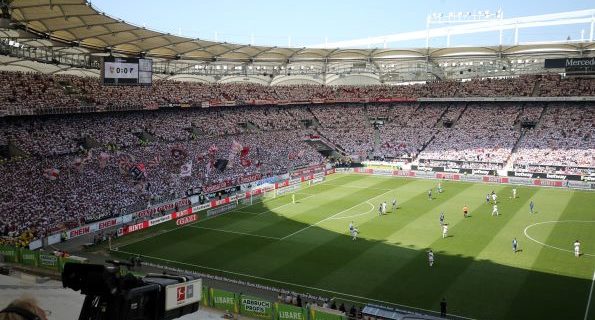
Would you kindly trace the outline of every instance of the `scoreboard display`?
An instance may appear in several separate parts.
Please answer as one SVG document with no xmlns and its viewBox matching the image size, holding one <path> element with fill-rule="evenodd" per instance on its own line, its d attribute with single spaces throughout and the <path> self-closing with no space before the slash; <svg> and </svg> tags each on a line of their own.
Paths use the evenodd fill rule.
<svg viewBox="0 0 595 320">
<path fill-rule="evenodd" d="M 152 60 L 150 59 L 129 58 L 113 57 L 104 57 L 101 71 L 102 81 L 104 85 L 152 85 Z"/>
</svg>

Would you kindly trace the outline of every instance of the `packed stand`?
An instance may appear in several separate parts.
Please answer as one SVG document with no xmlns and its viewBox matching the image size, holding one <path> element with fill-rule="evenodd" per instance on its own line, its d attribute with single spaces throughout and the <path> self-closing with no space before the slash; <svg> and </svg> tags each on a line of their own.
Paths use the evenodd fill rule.
<svg viewBox="0 0 595 320">
<path fill-rule="evenodd" d="M 420 163 L 433 163 L 443 166 L 455 163 L 460 167 L 482 169 L 501 169 L 510 156 L 513 148 L 520 135 L 520 130 L 514 127 L 520 114 L 520 107 L 508 104 L 488 105 L 473 104 L 467 105 L 465 110 L 451 128 L 443 128 L 420 154 L 419 159 Z"/>
<path fill-rule="evenodd" d="M 79 112 L 83 110 L 94 111 L 112 111 L 150 109 L 172 106 L 200 106 L 204 103 L 217 102 L 229 102 L 233 104 L 271 103 L 278 102 L 286 103 L 293 102 L 309 103 L 314 100 L 332 101 L 347 99 L 367 99 L 371 100 L 392 98 L 409 99 L 424 97 L 484 97 L 507 96 L 530 96 L 534 94 L 545 96 L 576 96 L 595 95 L 595 80 L 580 78 L 562 78 L 558 75 L 522 75 L 517 77 L 499 78 L 475 78 L 468 81 L 445 80 L 406 85 L 337 86 L 309 85 L 267 86 L 257 84 L 239 83 L 216 84 L 165 80 L 155 80 L 151 86 L 103 86 L 97 78 L 62 75 L 49 75 L 37 73 L 0 72 L 0 84 L 4 89 L 0 95 L 0 114 L 35 114 Z"/>
<path fill-rule="evenodd" d="M 188 129 L 206 132 L 202 127 L 191 127 L 193 118 L 204 117 L 208 126 L 219 123 L 221 127 L 232 128 L 240 117 L 240 112 L 231 107 L 228 112 L 224 110 L 165 111 L 76 115 L 61 118 L 53 117 L 38 119 L 3 119 L 0 131 L 7 141 L 20 150 L 24 158 L 12 160 L 0 166 L 0 173 L 7 181 L 0 188 L 0 211 L 7 213 L 0 224 L 0 236 L 17 236 L 30 229 L 37 237 L 65 228 L 75 227 L 94 217 L 106 217 L 127 213 L 132 209 L 142 208 L 156 199 L 182 198 L 190 187 L 203 186 L 256 173 L 265 177 L 284 173 L 294 168 L 323 163 L 323 157 L 303 141 L 308 132 L 301 130 L 285 130 L 281 135 L 277 131 L 247 132 L 229 135 L 215 130 L 212 135 L 180 135 Z M 219 170 L 214 166 L 218 159 L 228 160 L 225 170 Z M 142 168 L 142 177 L 134 177 L 131 168 Z M 182 176 L 182 167 L 191 165 L 189 176 Z M 287 113 L 281 112 L 275 116 L 286 122 Z M 140 143 L 143 137 L 152 137 L 145 143 Z M 117 138 L 130 135 L 130 141 Z M 221 116 L 210 119 L 203 114 Z M 301 116 L 301 111 L 292 113 Z M 169 131 L 162 128 L 174 128 Z"/>
<path fill-rule="evenodd" d="M 595 172 L 595 113 L 592 107 L 587 104 L 570 105 L 564 104 L 552 105 L 547 107 L 544 114 L 536 128 L 526 131 L 513 157 L 514 169 L 523 170 L 538 172 L 575 174 L 589 174 Z"/>
<path fill-rule="evenodd" d="M 346 105 L 314 106 L 311 109 L 314 116 L 321 126 L 319 131 L 322 135 L 349 155 L 357 156 L 361 159 L 367 158 L 374 150 L 374 129 L 369 120 L 364 107 L 356 104 L 350 104 Z"/>
<path fill-rule="evenodd" d="M 435 125 L 443 111 L 441 106 L 434 106 L 412 104 L 408 105 L 396 105 L 387 112 L 389 121 L 378 127 L 380 139 L 380 145 L 378 150 L 376 156 L 382 158 L 399 158 L 410 161 L 414 158 L 437 132 Z"/>
</svg>

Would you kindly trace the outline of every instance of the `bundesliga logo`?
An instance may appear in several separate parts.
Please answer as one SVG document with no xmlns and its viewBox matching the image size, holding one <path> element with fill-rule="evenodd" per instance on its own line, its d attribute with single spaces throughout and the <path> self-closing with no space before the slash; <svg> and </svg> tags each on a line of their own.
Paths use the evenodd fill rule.
<svg viewBox="0 0 595 320">
<path fill-rule="evenodd" d="M 187 286 L 178 287 L 177 290 L 177 302 L 182 302 L 187 299 L 189 299 L 193 297 L 193 285 L 189 285 Z"/>
</svg>

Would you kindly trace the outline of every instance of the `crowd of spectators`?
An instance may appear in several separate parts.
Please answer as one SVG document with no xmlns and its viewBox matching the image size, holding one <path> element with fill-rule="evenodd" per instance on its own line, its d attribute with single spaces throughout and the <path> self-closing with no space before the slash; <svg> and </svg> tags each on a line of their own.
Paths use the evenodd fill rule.
<svg viewBox="0 0 595 320">
<path fill-rule="evenodd" d="M 234 107 L 224 110 L 189 110 L 77 115 L 62 117 L 3 119 L 0 132 L 18 151 L 22 159 L 9 161 L 0 166 L 0 173 L 7 181 L 0 188 L 0 212 L 11 212 L 0 223 L 0 236 L 17 236 L 27 230 L 32 230 L 37 237 L 65 227 L 70 228 L 84 223 L 87 218 L 121 214 L 132 208 L 140 209 L 156 198 L 180 198 L 191 187 L 202 186 L 257 173 L 265 177 L 284 173 L 294 168 L 323 163 L 323 157 L 303 140 L 310 132 L 299 128 L 299 119 L 306 117 L 304 111 L 290 107 L 286 110 L 267 111 L 263 106 L 241 115 Z M 128 167 L 143 164 L 145 172 L 143 179 L 132 178 Z M 254 122 L 252 130 L 233 130 L 231 135 L 226 128 L 242 127 L 240 122 Z M 181 177 L 182 166 L 192 161 L 191 177 Z M 226 170 L 217 170 L 214 165 L 217 159 L 228 160 Z M 253 115 L 263 121 L 267 115 L 270 120 L 264 122 L 249 118 Z M 277 120 L 284 124 L 280 127 L 272 124 Z"/>
<path fill-rule="evenodd" d="M 83 110 L 127 110 L 150 109 L 172 105 L 200 105 L 204 102 L 227 101 L 240 104 L 258 101 L 310 102 L 314 100 L 409 98 L 430 97 L 483 97 L 506 96 L 582 96 L 595 94 L 595 80 L 578 78 L 562 78 L 558 75 L 522 75 L 517 77 L 499 78 L 475 78 L 468 81 L 446 80 L 408 85 L 335 86 L 310 85 L 269 86 L 241 83 L 215 84 L 166 80 L 155 80 L 151 86 L 103 86 L 97 78 L 62 75 L 51 75 L 36 73 L 0 72 L 0 84 L 4 89 L 0 95 L 0 114 L 20 114 L 65 113 Z"/>
<path fill-rule="evenodd" d="M 90 217 L 120 214 L 132 208 L 142 207 L 152 200 L 181 197 L 189 187 L 210 184 L 256 173 L 266 176 L 287 172 L 293 168 L 324 162 L 323 157 L 304 141 L 305 135 L 320 134 L 346 154 L 364 159 L 373 156 L 418 160 L 420 164 L 478 169 L 500 169 L 509 162 L 518 170 L 591 174 L 595 166 L 593 137 L 595 124 L 594 109 L 586 104 L 505 103 L 446 103 L 308 104 L 285 106 L 222 107 L 154 110 L 19 118 L 0 117 L 0 147 L 11 152 L 12 160 L 0 162 L 0 173 L 7 181 L 0 186 L 0 212 L 11 212 L 0 224 L 0 235 L 18 236 L 30 229 L 35 237 L 66 227 L 78 226 Z M 531 77 L 464 82 L 446 81 L 410 86 L 335 87 L 309 86 L 267 87 L 249 84 L 205 84 L 158 81 L 151 87 L 102 87 L 96 79 L 65 76 L 0 72 L 0 83 L 7 87 L 0 96 L 0 104 L 28 108 L 42 106 L 71 107 L 81 102 L 126 109 L 135 104 L 191 104 L 206 100 L 277 99 L 281 100 L 353 97 L 389 97 L 396 93 L 406 96 L 431 96 L 474 95 L 478 90 L 494 95 L 530 95 L 534 90 Z M 572 80 L 545 75 L 539 79 L 542 94 L 550 91 L 555 95 L 574 91 L 565 90 L 571 81 L 584 87 L 578 93 L 589 93 L 590 80 Z M 144 164 L 146 177 L 138 181 L 122 168 L 123 161 L 129 165 Z M 180 177 L 181 167 L 192 161 L 192 176 Z M 212 166 L 217 159 L 228 159 L 227 169 L 220 171 Z M 507 82 L 513 84 L 507 89 L 501 86 Z M 183 151 L 174 158 L 173 150 Z"/>
<path fill-rule="evenodd" d="M 429 145 L 420 153 L 419 160 L 428 163 L 431 159 L 434 164 L 439 163 L 443 166 L 449 162 L 456 161 L 465 162 L 467 168 L 494 169 L 501 169 L 510 156 L 513 148 L 520 135 L 520 130 L 515 125 L 521 111 L 519 106 L 502 103 L 504 104 L 490 105 L 470 104 L 465 107 L 464 111 L 460 111 L 461 106 L 455 106 L 452 113 L 446 112 L 449 121 L 453 121 L 452 127 L 441 128 Z M 458 115 L 458 120 L 453 119 Z"/>
<path fill-rule="evenodd" d="M 560 104 L 548 106 L 536 128 L 527 130 L 521 139 L 517 149 L 513 156 L 513 162 L 515 169 L 539 172 L 544 172 L 574 174 L 589 174 L 595 172 L 595 112 L 592 107 L 587 104 L 571 106 Z"/>
</svg>

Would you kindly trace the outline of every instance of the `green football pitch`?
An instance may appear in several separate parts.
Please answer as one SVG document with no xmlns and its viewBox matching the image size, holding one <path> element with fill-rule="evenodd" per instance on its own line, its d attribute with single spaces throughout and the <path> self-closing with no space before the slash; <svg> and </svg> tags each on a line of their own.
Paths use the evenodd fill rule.
<svg viewBox="0 0 595 320">
<path fill-rule="evenodd" d="M 518 187 L 518 198 L 512 199 L 512 186 L 443 181 L 443 193 L 436 193 L 437 181 L 348 174 L 328 175 L 326 182 L 297 190 L 295 205 L 288 194 L 255 204 L 243 206 L 220 216 L 202 218 L 196 223 L 180 227 L 171 223 L 160 227 L 162 232 L 150 237 L 132 236 L 119 243 L 119 255 L 140 254 L 148 261 L 262 284 L 351 301 L 410 307 L 436 311 L 443 296 L 448 300 L 448 312 L 463 317 L 483 319 L 595 319 L 595 303 L 592 297 L 595 263 L 595 193 L 547 188 Z M 486 203 L 486 194 L 494 191 L 498 196 L 499 216 L 492 216 L 492 205 Z M 449 226 L 448 237 L 443 238 L 439 218 L 441 210 L 445 212 L 445 221 Z M 347 228 L 352 221 L 360 231 L 358 239 L 353 241 Z M 573 242 L 578 239 L 581 243 L 582 256 L 574 257 Z M 379 217 L 377 208 L 382 201 L 387 201 L 387 213 Z M 435 264 L 430 268 L 427 253 L 430 248 L 435 254 Z M 514 237 L 518 240 L 518 253 L 511 250 Z M 462 209 L 467 204 L 471 217 L 464 218 Z M 531 199 L 535 204 L 535 212 L 530 215 L 529 206 Z M 393 211 L 392 201 L 396 197 L 399 207 Z M 429 189 L 433 189 L 433 200 L 428 199 Z"/>
</svg>

